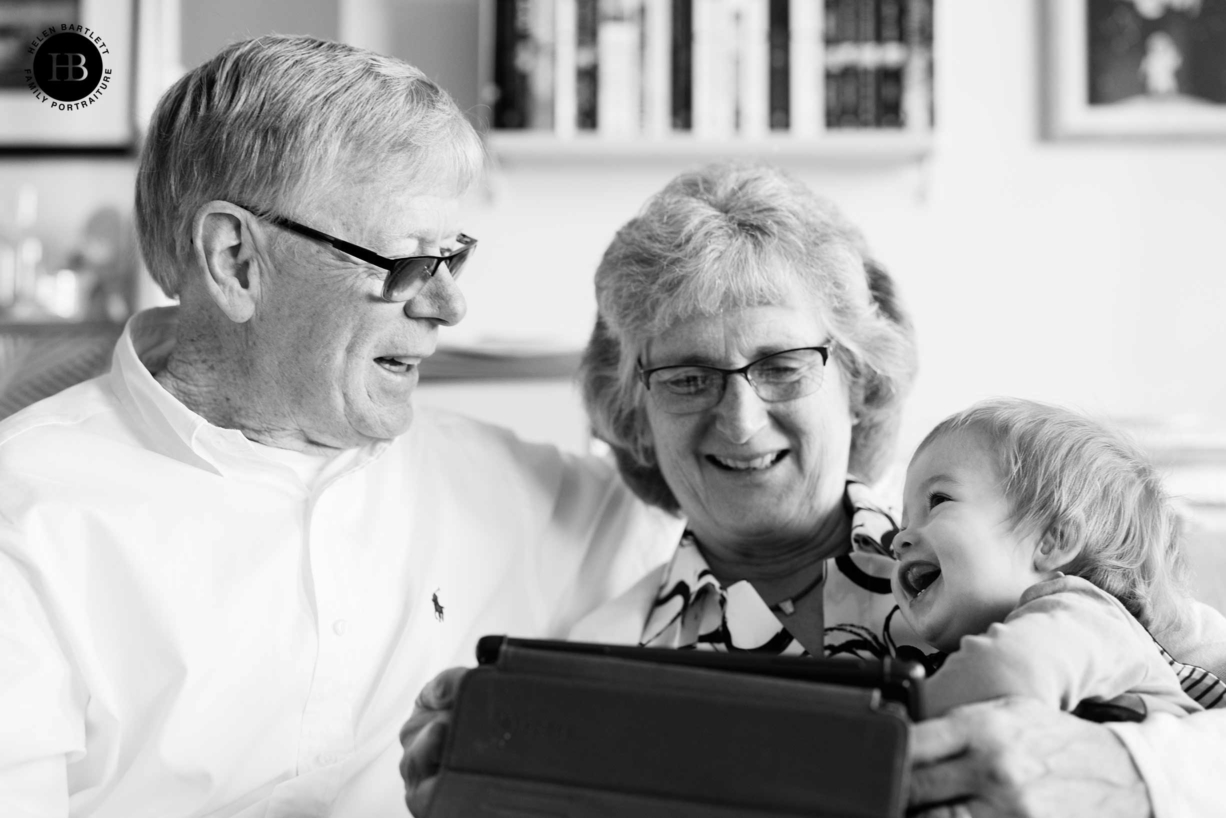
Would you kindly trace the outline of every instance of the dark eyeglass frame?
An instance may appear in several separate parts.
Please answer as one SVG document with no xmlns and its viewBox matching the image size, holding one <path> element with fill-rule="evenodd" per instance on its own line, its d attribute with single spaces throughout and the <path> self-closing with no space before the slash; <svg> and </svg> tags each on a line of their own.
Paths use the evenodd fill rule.
<svg viewBox="0 0 1226 818">
<path fill-rule="evenodd" d="M 638 375 L 645 389 L 650 392 L 651 388 L 650 378 L 655 373 L 671 369 L 701 369 L 719 373 L 722 377 L 720 387 L 714 400 L 708 405 L 697 408 L 680 411 L 665 410 L 672 414 L 688 414 L 706 410 L 718 405 L 726 393 L 729 376 L 738 375 L 743 376 L 756 395 L 765 402 L 774 403 L 796 399 L 806 395 L 796 395 L 790 398 L 773 399 L 763 396 L 759 390 L 759 386 L 751 376 L 750 370 L 759 364 L 777 356 L 804 351 L 815 351 L 821 354 L 823 371 L 828 364 L 834 344 L 833 339 L 821 345 L 786 349 L 763 356 L 739 368 L 730 369 L 701 364 L 673 364 L 659 367 L 643 368 L 641 360 L 637 363 Z M 824 382 L 824 375 L 814 390 L 805 394 L 814 394 L 819 390 Z"/>
<path fill-rule="evenodd" d="M 477 239 L 460 232 L 455 239 L 463 246 L 452 253 L 441 256 L 423 255 L 398 258 L 388 258 L 368 249 L 302 224 L 286 217 L 264 214 L 255 209 L 240 205 L 258 217 L 272 224 L 303 236 L 329 245 L 342 252 L 387 271 L 381 297 L 386 301 L 395 303 L 409 301 L 423 289 L 427 281 L 434 277 L 440 265 L 445 262 L 453 279 L 458 277 L 460 272 L 477 245 Z M 421 265 L 428 262 L 428 268 Z"/>
</svg>

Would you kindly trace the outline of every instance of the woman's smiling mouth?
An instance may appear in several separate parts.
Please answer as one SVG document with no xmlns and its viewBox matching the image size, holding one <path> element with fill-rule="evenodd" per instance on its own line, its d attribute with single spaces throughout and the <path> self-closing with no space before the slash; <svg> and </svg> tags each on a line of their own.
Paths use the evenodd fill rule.
<svg viewBox="0 0 1226 818">
<path fill-rule="evenodd" d="M 788 454 L 790 450 L 785 449 L 751 458 L 726 457 L 714 455 L 707 455 L 706 460 L 722 470 L 742 472 L 749 471 L 761 471 L 772 467 L 784 459 Z"/>
</svg>

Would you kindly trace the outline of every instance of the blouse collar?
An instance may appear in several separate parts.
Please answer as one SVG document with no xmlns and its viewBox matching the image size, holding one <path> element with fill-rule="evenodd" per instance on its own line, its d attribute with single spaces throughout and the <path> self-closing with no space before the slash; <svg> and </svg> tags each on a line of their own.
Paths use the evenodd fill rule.
<svg viewBox="0 0 1226 818">
<path fill-rule="evenodd" d="M 741 580 L 724 587 L 711 571 L 692 532 L 686 530 L 666 571 L 641 634 L 640 645 L 661 647 L 691 647 L 706 643 L 756 651 L 790 654 L 804 652 L 803 648 L 784 627 L 750 582 Z M 833 557 L 859 552 L 891 557 L 890 542 L 898 527 L 893 517 L 868 486 L 854 479 L 847 479 L 843 503 L 851 519 L 850 540 L 846 549 Z"/>
</svg>

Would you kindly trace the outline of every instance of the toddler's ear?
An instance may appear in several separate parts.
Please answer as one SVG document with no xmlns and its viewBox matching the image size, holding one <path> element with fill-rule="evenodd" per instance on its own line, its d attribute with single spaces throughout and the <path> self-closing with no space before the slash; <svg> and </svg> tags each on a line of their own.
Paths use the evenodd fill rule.
<svg viewBox="0 0 1226 818">
<path fill-rule="evenodd" d="M 1042 537 L 1034 555 L 1034 568 L 1041 573 L 1059 571 L 1072 563 L 1082 549 L 1077 537 L 1069 536 L 1069 532 L 1057 527 L 1049 530 Z"/>
</svg>

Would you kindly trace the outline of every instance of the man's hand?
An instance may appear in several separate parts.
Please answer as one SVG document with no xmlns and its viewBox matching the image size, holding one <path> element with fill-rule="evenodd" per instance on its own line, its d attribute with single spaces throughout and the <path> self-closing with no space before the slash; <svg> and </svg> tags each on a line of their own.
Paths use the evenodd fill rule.
<svg viewBox="0 0 1226 818">
<path fill-rule="evenodd" d="M 414 711 L 399 733 L 404 755 L 399 768 L 406 787 L 406 803 L 411 813 L 420 818 L 425 815 L 435 786 L 460 681 L 468 668 L 456 667 L 442 671 L 423 688 L 416 701 Z"/>
<path fill-rule="evenodd" d="M 1111 816 L 1115 818 L 1149 818 L 1152 814 L 1148 791 L 1123 744 L 1107 727 L 1083 720 L 1028 699 L 1007 698 L 955 708 L 945 716 L 912 726 L 909 815 L 936 818 L 940 816 L 972 816 L 976 818 L 1082 818 L 1086 816 Z"/>
</svg>

